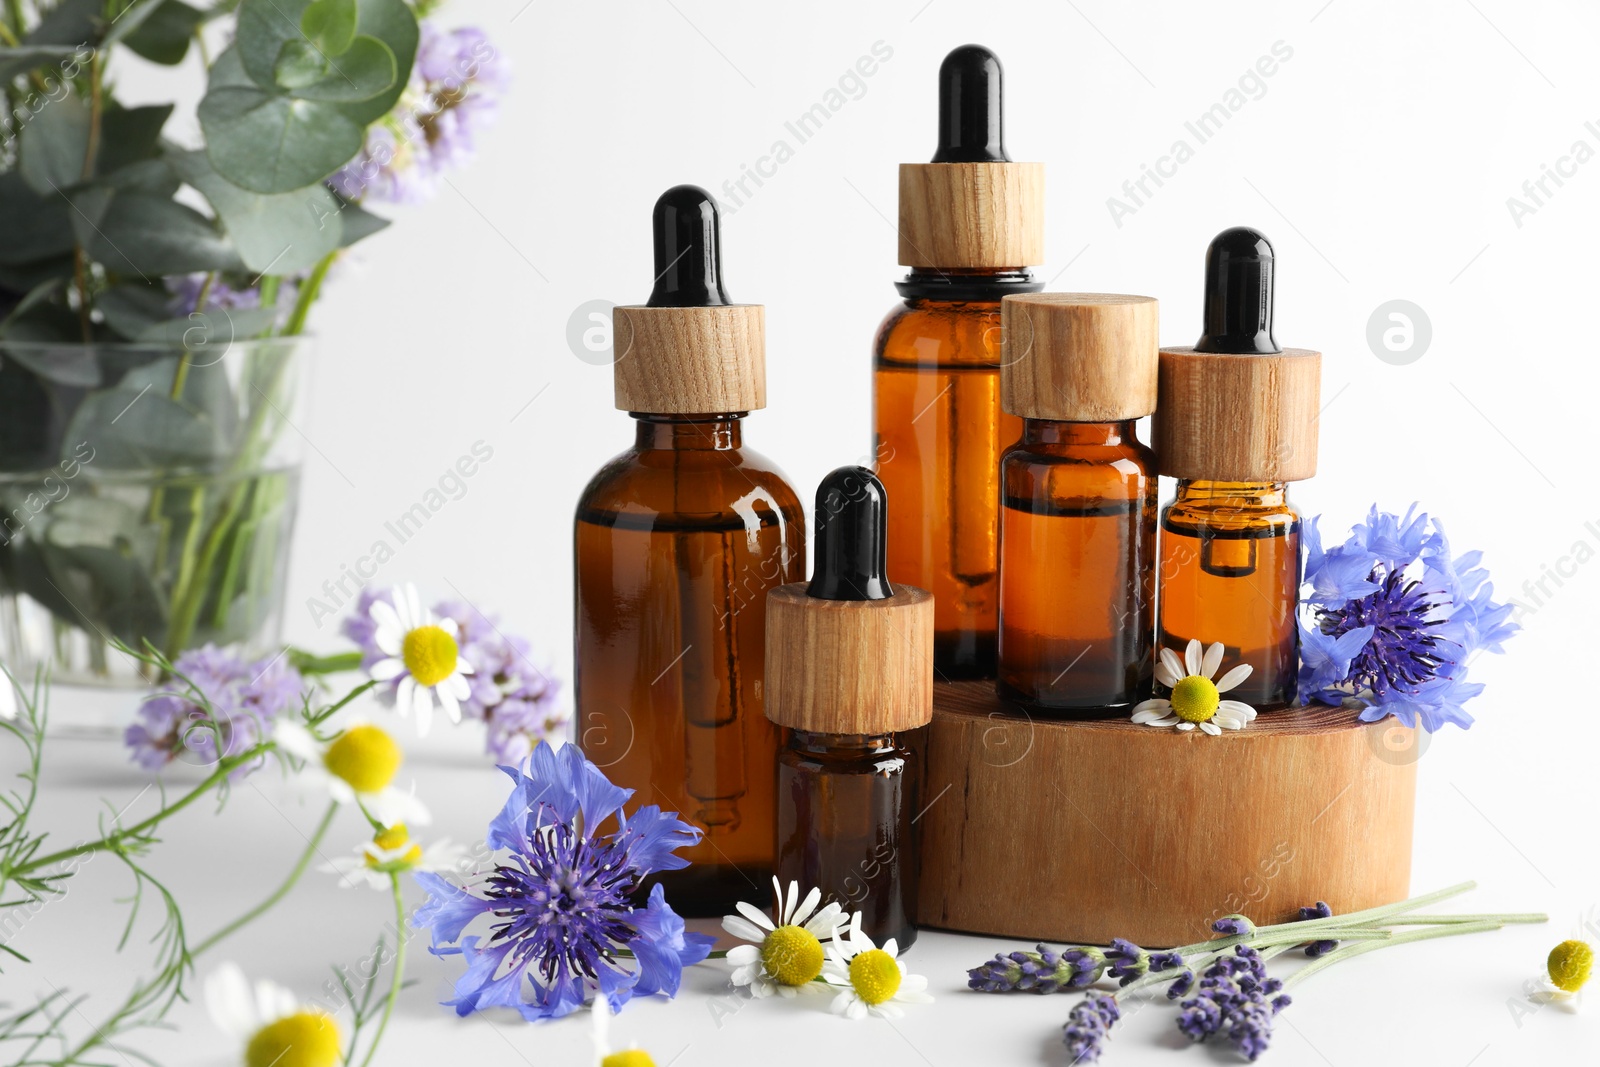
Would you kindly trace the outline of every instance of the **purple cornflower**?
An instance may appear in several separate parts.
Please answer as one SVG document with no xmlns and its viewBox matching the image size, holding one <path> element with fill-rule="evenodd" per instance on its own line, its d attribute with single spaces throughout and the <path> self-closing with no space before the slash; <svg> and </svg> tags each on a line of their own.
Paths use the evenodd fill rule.
<svg viewBox="0 0 1600 1067">
<path fill-rule="evenodd" d="M 500 99 L 509 86 L 509 67 L 480 29 L 468 27 L 445 31 L 429 18 L 419 22 L 420 36 L 416 60 L 406 89 L 390 114 L 369 128 L 365 145 L 355 158 L 328 179 L 328 184 L 345 199 L 414 203 L 427 200 L 436 193 L 443 170 L 464 166 L 475 156 L 477 135 L 496 119 Z"/>
<path fill-rule="evenodd" d="M 1117 938 L 1112 940 L 1110 947 L 1105 952 L 1106 960 L 1110 965 L 1106 973 L 1107 977 L 1120 979 L 1119 984 L 1125 986 L 1147 972 L 1150 966 L 1150 955 L 1138 946 L 1124 939 Z"/>
<path fill-rule="evenodd" d="M 1091 994 L 1073 1008 L 1063 1029 L 1063 1041 L 1071 1057 L 1071 1064 L 1094 1062 L 1101 1056 L 1103 1043 L 1109 1036 L 1110 1030 L 1120 1017 L 1120 1010 L 1115 997 L 1105 994 Z"/>
<path fill-rule="evenodd" d="M 1274 1016 L 1291 1002 L 1289 996 L 1281 993 L 1282 981 L 1269 977 L 1258 952 L 1246 945 L 1237 945 L 1233 956 L 1222 956 L 1203 972 L 1196 997 L 1182 1002 L 1177 1024 L 1179 1029 L 1194 1041 L 1203 1041 L 1217 1033 L 1225 1034 L 1241 1054 L 1253 1062 L 1266 1050 L 1270 1042 Z"/>
<path fill-rule="evenodd" d="M 1323 901 L 1319 901 L 1313 906 L 1302 906 L 1299 910 L 1299 917 L 1301 921 L 1305 921 L 1331 917 L 1333 913 L 1329 904 Z M 1305 947 L 1305 955 L 1313 958 L 1324 955 L 1334 950 L 1338 945 L 1337 940 L 1317 940 Z"/>
<path fill-rule="evenodd" d="M 207 766 L 247 751 L 270 735 L 273 723 L 282 712 L 301 705 L 303 679 L 282 655 L 247 662 L 235 652 L 208 645 L 181 654 L 173 665 L 178 677 L 140 704 L 136 721 L 125 730 L 124 739 L 135 762 L 154 773 L 176 760 Z M 260 761 L 240 765 L 232 774 L 237 779 L 259 767 Z M 211 705 L 211 713 L 199 700 L 200 696 Z"/>
<path fill-rule="evenodd" d="M 1087 947 L 1069 948 L 1057 953 L 1040 944 L 1035 952 L 1014 951 L 1010 953 L 999 953 L 990 961 L 969 970 L 969 988 L 986 992 L 1028 991 L 1043 994 L 1086 988 L 1099 978 L 1106 958 L 1099 950 Z"/>
<path fill-rule="evenodd" d="M 461 955 L 467 966 L 449 1003 L 463 1016 L 488 1007 L 515 1008 L 529 1021 L 561 1017 L 580 1008 L 594 995 L 605 996 L 614 1010 L 636 995 L 677 994 L 683 968 L 706 958 L 715 938 L 685 931 L 684 922 L 666 902 L 661 884 L 655 884 L 644 907 L 632 904 L 634 894 L 651 874 L 689 865 L 676 851 L 699 840 L 699 831 L 652 804 L 626 815 L 621 809 L 633 792 L 614 785 L 572 745 L 556 751 L 547 744 L 536 747 L 524 771 L 503 768 L 515 784 L 508 802 L 488 827 L 487 843 L 502 854 L 490 874 L 469 886 L 458 886 L 431 872 L 415 876 L 431 898 L 417 911 L 412 925 L 429 928 L 435 955 Z M 481 916 L 488 919 L 486 936 L 463 936 L 465 929 Z M 623 951 L 631 955 L 636 969 L 625 968 Z"/>
<path fill-rule="evenodd" d="M 1240 914 L 1234 914 L 1217 919 L 1212 924 L 1212 928 L 1215 932 L 1228 936 L 1249 936 L 1255 932 L 1255 924 L 1247 917 Z"/>
<path fill-rule="evenodd" d="M 1483 686 L 1465 681 L 1467 660 L 1478 651 L 1502 652 L 1502 642 L 1520 628 L 1511 618 L 1512 606 L 1493 601 L 1493 587 L 1476 551 L 1453 557 L 1441 524 L 1413 507 L 1402 517 L 1372 509 L 1343 544 L 1324 551 L 1315 519 L 1306 526 L 1305 608 L 1302 617 L 1302 663 L 1299 681 L 1300 699 L 1339 704 L 1350 698 L 1362 705 L 1361 720 L 1374 722 L 1391 714 L 1407 726 L 1421 725 L 1431 733 L 1449 722 L 1468 728 L 1473 720 L 1463 707 Z"/>
<path fill-rule="evenodd" d="M 463 718 L 483 720 L 486 725 L 486 749 L 499 765 L 520 765 L 542 740 L 557 738 L 568 717 L 561 703 L 561 690 L 552 670 L 536 660 L 527 639 L 503 630 L 498 619 L 459 602 L 446 601 L 433 605 L 434 614 L 456 622 L 459 655 L 474 666 L 474 673 L 465 677 L 471 691 L 460 703 Z M 393 605 L 393 590 L 368 588 L 362 591 L 352 614 L 344 620 L 341 631 L 361 649 L 363 670 L 387 655 L 377 646 L 371 608 L 377 600 Z M 382 703 L 393 706 L 399 679 L 379 684 L 375 692 Z"/>
</svg>

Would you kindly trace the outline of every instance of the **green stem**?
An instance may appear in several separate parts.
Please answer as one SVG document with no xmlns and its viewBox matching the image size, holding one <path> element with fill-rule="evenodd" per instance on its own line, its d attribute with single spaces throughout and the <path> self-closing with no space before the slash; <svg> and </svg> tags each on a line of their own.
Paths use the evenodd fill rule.
<svg viewBox="0 0 1600 1067">
<path fill-rule="evenodd" d="M 402 987 L 407 942 L 406 929 L 406 919 L 398 874 L 390 874 L 396 918 L 396 952 L 390 989 L 380 1021 L 360 1067 L 368 1067 L 384 1034 Z"/>
<path fill-rule="evenodd" d="M 360 669 L 363 655 L 360 651 L 355 651 L 327 656 L 319 656 L 303 650 L 291 648 L 288 652 L 289 662 L 303 675 L 315 675 L 337 673 Z"/>
<path fill-rule="evenodd" d="M 1473 923 L 1486 921 L 1502 924 L 1540 924 L 1550 921 L 1546 913 L 1481 913 L 1458 915 L 1426 915 L 1408 914 L 1390 921 L 1390 925 L 1408 926 L 1421 925 L 1439 925 Z"/>
<path fill-rule="evenodd" d="M 337 249 L 320 259 L 310 275 L 300 288 L 290 317 L 283 331 L 283 335 L 297 335 L 303 332 L 310 309 L 317 297 L 321 286 L 328 272 L 339 253 Z"/>
<path fill-rule="evenodd" d="M 1378 949 L 1417 941 L 1489 931 L 1501 928 L 1501 923 L 1490 921 L 1445 924 L 1427 929 L 1397 935 L 1386 941 L 1372 941 L 1340 948 L 1307 965 L 1285 979 L 1283 984 L 1286 989 L 1301 982 L 1320 971 L 1345 959 Z"/>
<path fill-rule="evenodd" d="M 200 942 L 191 949 L 191 956 L 198 956 L 269 910 L 286 896 L 306 870 L 338 812 L 338 804 L 332 803 L 317 826 L 305 849 L 283 883 L 272 893 L 257 905 Z"/>
</svg>

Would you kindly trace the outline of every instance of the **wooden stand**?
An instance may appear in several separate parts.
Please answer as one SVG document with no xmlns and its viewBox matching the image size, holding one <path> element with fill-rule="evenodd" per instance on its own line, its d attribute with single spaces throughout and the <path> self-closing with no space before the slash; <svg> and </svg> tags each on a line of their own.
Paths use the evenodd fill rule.
<svg viewBox="0 0 1600 1067">
<path fill-rule="evenodd" d="M 1362 724 L 1351 710 L 1324 707 L 1265 713 L 1244 730 L 1215 736 L 1133 724 L 1130 720 L 1072 721 L 1029 716 L 994 697 L 991 682 L 937 684 L 921 789 L 919 925 L 1032 940 L 1100 944 L 1121 936 L 1146 947 L 1168 947 L 1207 939 L 1212 919 L 1238 911 L 1262 925 L 1295 919 L 1301 906 L 1325 899 L 1338 914 L 1403 899 L 1408 896 L 1416 764 L 1393 756 L 1393 723 Z"/>
</svg>

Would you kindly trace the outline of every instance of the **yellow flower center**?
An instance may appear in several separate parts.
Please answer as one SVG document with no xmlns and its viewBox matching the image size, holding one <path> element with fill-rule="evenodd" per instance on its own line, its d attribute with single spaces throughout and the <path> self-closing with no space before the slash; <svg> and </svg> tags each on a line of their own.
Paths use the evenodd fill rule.
<svg viewBox="0 0 1600 1067">
<path fill-rule="evenodd" d="M 1548 956 L 1547 965 L 1550 981 L 1558 988 L 1569 993 L 1575 993 L 1589 980 L 1594 960 L 1594 952 L 1591 946 L 1581 940 L 1567 940 L 1556 946 Z"/>
<path fill-rule="evenodd" d="M 249 1041 L 245 1055 L 245 1067 L 336 1067 L 340 1057 L 340 1038 L 337 1026 L 331 1016 L 318 1012 L 300 1012 L 274 1021 L 256 1032 Z"/>
<path fill-rule="evenodd" d="M 639 1049 L 630 1049 L 607 1055 L 602 1060 L 601 1067 L 655 1067 L 654 1061 L 647 1052 Z"/>
<path fill-rule="evenodd" d="M 361 724 L 347 730 L 329 746 L 324 755 L 324 765 L 329 772 L 348 783 L 356 792 L 367 794 L 379 792 L 393 780 L 403 759 L 403 753 L 395 741 L 382 728 L 369 724 Z"/>
<path fill-rule="evenodd" d="M 370 869 L 407 869 L 417 864 L 422 859 L 423 851 L 420 845 L 412 843 L 399 855 L 381 861 L 370 853 L 365 854 L 365 863 Z M 407 829 L 402 823 L 380 831 L 374 835 L 373 844 L 384 853 L 392 853 L 406 846 L 410 840 Z"/>
<path fill-rule="evenodd" d="M 1170 699 L 1173 712 L 1182 720 L 1192 723 L 1202 723 L 1210 720 L 1215 714 L 1220 702 L 1220 695 L 1213 681 L 1197 675 L 1190 675 L 1180 680 L 1173 689 Z"/>
<path fill-rule="evenodd" d="M 778 928 L 766 936 L 760 951 L 762 963 L 767 974 L 785 986 L 801 987 L 815 979 L 821 972 L 824 960 L 824 952 L 818 937 L 797 925 L 785 925 Z"/>
<path fill-rule="evenodd" d="M 896 959 L 882 949 L 872 949 L 857 954 L 850 961 L 848 971 L 850 983 L 862 1001 L 869 1005 L 878 1005 L 890 1000 L 900 988 L 902 976 Z"/>
<path fill-rule="evenodd" d="M 426 625 L 409 631 L 403 639 L 402 656 L 405 667 L 417 683 L 425 687 L 433 687 L 451 675 L 456 669 L 458 657 L 458 646 L 455 638 L 438 625 Z"/>
</svg>

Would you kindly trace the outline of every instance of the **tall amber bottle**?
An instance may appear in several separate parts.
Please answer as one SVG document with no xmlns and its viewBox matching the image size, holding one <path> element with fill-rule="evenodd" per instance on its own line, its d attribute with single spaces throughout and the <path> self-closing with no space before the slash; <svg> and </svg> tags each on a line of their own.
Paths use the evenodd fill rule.
<svg viewBox="0 0 1600 1067">
<path fill-rule="evenodd" d="M 768 595 L 767 713 L 790 734 L 777 762 L 778 790 L 777 850 L 780 881 L 820 889 L 825 898 L 860 916 L 861 929 L 878 944 L 893 937 L 903 949 L 916 938 L 913 914 L 918 879 L 912 832 L 919 789 L 918 758 L 906 733 L 927 726 L 932 716 L 933 602 L 928 591 L 890 583 L 885 574 L 886 495 L 882 483 L 863 467 L 840 467 L 819 485 L 814 516 L 816 566 L 811 582 L 783 586 Z"/>
<path fill-rule="evenodd" d="M 1175 498 L 1161 513 L 1158 642 L 1180 652 L 1189 639 L 1224 643 L 1226 664 L 1249 663 L 1253 673 L 1228 695 L 1265 711 L 1283 708 L 1294 699 L 1298 641 L 1296 617 L 1301 571 L 1300 516 L 1288 500 L 1287 483 L 1315 475 L 1320 387 L 1320 352 L 1280 348 L 1273 336 L 1274 254 L 1265 236 L 1241 226 L 1217 235 L 1207 252 L 1204 334 L 1194 347 L 1161 349 L 1159 401 L 1154 423 L 1161 473 L 1179 480 Z"/>
<path fill-rule="evenodd" d="M 874 422 L 877 471 L 894 503 L 887 545 L 890 580 L 931 590 L 935 598 L 935 668 L 945 679 L 993 677 L 996 650 L 999 481 L 1000 452 L 1020 436 L 1021 420 L 1002 412 L 999 403 L 999 313 L 1002 296 L 1039 290 L 1028 268 L 1043 261 L 1043 166 L 1009 161 L 1002 139 L 1001 66 L 992 51 L 969 44 L 951 52 L 940 67 L 940 141 L 932 162 L 900 167 L 899 263 L 912 269 L 897 288 L 904 301 L 880 325 L 874 348 Z"/>
<path fill-rule="evenodd" d="M 701 842 L 683 852 L 692 866 L 662 875 L 675 908 L 688 915 L 720 914 L 764 889 L 773 870 L 774 762 L 780 736 L 762 711 L 766 591 L 804 576 L 804 521 L 800 501 L 777 466 L 742 444 L 744 415 L 765 406 L 763 307 L 730 303 L 720 277 L 718 217 L 712 197 L 694 186 L 678 186 L 665 192 L 654 208 L 656 285 L 647 305 L 615 308 L 615 405 L 638 421 L 634 446 L 604 466 L 584 490 L 576 514 L 576 733 L 581 748 L 616 783 L 636 791 L 636 802 L 676 810 L 705 833 Z"/>
<path fill-rule="evenodd" d="M 1044 712 L 1125 708 L 1148 695 L 1153 667 L 1157 478 L 1154 452 L 1137 440 L 1134 421 L 1156 410 L 1158 355 L 1157 302 L 1150 297 L 1043 293 L 1008 297 L 1003 302 L 1002 408 L 1023 418 L 1023 437 L 1001 460 L 1000 571 L 998 693 L 1003 698 Z"/>
</svg>

